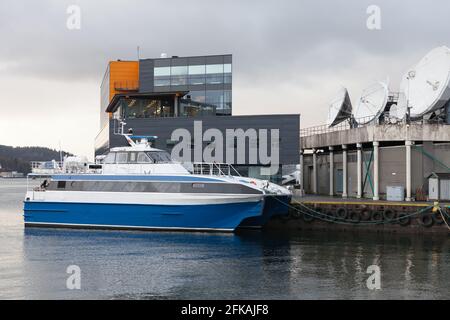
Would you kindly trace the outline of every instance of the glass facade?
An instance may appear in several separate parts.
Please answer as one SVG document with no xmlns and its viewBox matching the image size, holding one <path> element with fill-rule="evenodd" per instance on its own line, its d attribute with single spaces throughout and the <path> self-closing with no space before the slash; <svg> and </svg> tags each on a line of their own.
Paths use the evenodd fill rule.
<svg viewBox="0 0 450 320">
<path fill-rule="evenodd" d="M 118 108 L 116 112 L 118 112 L 120 117 L 126 119 L 144 118 L 165 117 L 174 117 L 174 103 L 173 99 L 165 98 L 159 98 L 161 99 L 154 98 L 150 99 L 142 98 L 122 98 L 117 102 Z"/>
<path fill-rule="evenodd" d="M 209 65 L 176 66 L 166 67 L 154 67 L 154 81 L 155 91 L 158 91 L 158 87 L 163 87 L 170 86 L 176 88 L 171 88 L 172 91 L 176 91 L 178 86 L 214 84 L 232 84 L 232 79 L 231 64 L 213 64 Z"/>
<path fill-rule="evenodd" d="M 232 70 L 231 55 L 224 56 L 209 56 L 199 57 L 155 59 L 153 74 L 153 92 L 184 91 L 190 92 L 180 100 L 178 116 L 228 115 L 231 115 L 232 105 Z"/>
</svg>

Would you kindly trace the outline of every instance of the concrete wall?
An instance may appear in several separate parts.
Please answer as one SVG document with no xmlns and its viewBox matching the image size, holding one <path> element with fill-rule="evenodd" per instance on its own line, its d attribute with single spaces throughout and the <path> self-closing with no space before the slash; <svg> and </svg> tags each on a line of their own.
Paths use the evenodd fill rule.
<svg viewBox="0 0 450 320">
<path fill-rule="evenodd" d="M 390 124 L 385 124 L 381 125 L 370 125 L 358 128 L 312 135 L 301 138 L 302 149 L 321 148 L 331 146 L 339 146 L 343 144 L 352 144 L 376 141 L 403 141 L 407 140 L 416 141 L 441 141 L 443 142 L 450 141 L 450 125 L 440 124 L 410 124 L 412 125 L 398 124 L 394 125 Z"/>
<path fill-rule="evenodd" d="M 426 144 L 413 146 L 412 151 L 412 192 L 414 196 L 416 189 L 421 188 L 427 192 L 428 188 L 427 178 L 431 172 L 448 172 L 440 162 L 450 168 L 450 143 L 441 144 L 425 143 Z M 380 197 L 385 199 L 385 195 L 387 186 L 402 186 L 406 188 L 406 159 L 405 146 L 388 146 L 384 147 L 380 147 L 379 154 L 379 187 Z M 329 195 L 329 154 L 320 152 L 317 156 L 318 172 L 318 193 L 324 195 Z M 356 151 L 348 151 L 348 188 L 349 196 L 356 197 L 357 193 L 357 174 Z M 311 174 L 312 162 L 312 155 L 305 153 L 304 164 L 304 188 L 306 193 L 312 193 L 312 178 Z M 342 169 L 342 153 L 335 152 L 334 159 L 334 167 L 335 171 Z M 372 191 L 368 181 L 364 190 L 364 196 L 368 198 L 372 197 Z M 366 148 L 363 153 L 367 162 L 370 157 L 371 150 Z M 366 164 L 363 160 L 363 182 L 366 175 Z M 373 182 L 373 161 L 370 167 L 370 172 Z M 335 193 L 336 191 L 337 181 L 335 181 Z M 434 161 L 431 157 L 435 157 Z M 424 154 L 425 151 L 428 155 Z"/>
</svg>

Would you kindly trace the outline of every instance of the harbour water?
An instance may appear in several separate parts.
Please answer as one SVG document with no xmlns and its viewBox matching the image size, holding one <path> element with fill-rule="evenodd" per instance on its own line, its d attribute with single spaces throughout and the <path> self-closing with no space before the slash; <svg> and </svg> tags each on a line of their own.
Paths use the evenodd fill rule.
<svg viewBox="0 0 450 320">
<path fill-rule="evenodd" d="M 0 180 L 0 299 L 233 299 L 448 299 L 450 295 L 450 241 L 448 236 L 389 235 L 372 233 L 296 232 L 289 234 L 277 232 L 241 232 L 236 235 L 230 234 L 140 232 L 48 229 L 24 229 L 22 211 L 26 180 Z M 378 265 L 381 271 L 381 290 L 369 290 L 365 281 L 371 276 L 366 272 L 369 265 Z M 70 265 L 77 265 L 81 271 L 81 289 L 67 290 L 66 281 L 70 275 L 66 271 Z"/>
</svg>

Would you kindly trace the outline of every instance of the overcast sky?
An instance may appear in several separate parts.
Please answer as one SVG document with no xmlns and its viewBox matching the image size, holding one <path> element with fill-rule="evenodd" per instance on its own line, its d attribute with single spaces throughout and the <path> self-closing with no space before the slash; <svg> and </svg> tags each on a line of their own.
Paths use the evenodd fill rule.
<svg viewBox="0 0 450 320">
<path fill-rule="evenodd" d="M 136 47 L 140 46 L 140 56 L 147 58 L 159 57 L 160 53 L 182 56 L 233 53 L 233 114 L 301 113 L 301 127 L 324 124 L 329 103 L 342 85 L 348 88 L 352 101 L 356 102 L 362 89 L 375 81 L 390 78 L 392 90 L 396 90 L 402 73 L 435 46 L 450 45 L 450 1 L 418 1 L 313 0 L 271 1 L 158 0 L 144 1 L 43 1 L 1 0 L 0 6 L 0 144 L 19 146 L 36 145 L 58 148 L 60 140 L 63 149 L 92 158 L 94 139 L 99 130 L 100 83 L 109 60 L 137 58 Z M 66 12 L 69 5 L 78 5 L 81 10 L 81 30 L 70 30 L 65 26 L 69 16 Z M 381 10 L 381 30 L 369 30 L 365 24 L 369 16 L 366 12 L 369 5 L 377 5 Z"/>
</svg>

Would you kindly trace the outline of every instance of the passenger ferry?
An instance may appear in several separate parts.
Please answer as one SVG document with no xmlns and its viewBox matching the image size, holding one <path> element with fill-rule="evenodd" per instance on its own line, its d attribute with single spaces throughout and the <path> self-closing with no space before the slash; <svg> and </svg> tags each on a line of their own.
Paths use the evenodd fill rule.
<svg viewBox="0 0 450 320">
<path fill-rule="evenodd" d="M 292 193 L 287 189 L 267 181 L 233 175 L 233 166 L 213 163 L 208 164 L 202 163 L 193 164 L 193 174 L 181 164 L 173 161 L 166 151 L 153 148 L 149 142 L 150 137 L 123 134 L 130 146 L 112 148 L 100 164 L 94 165 L 85 164 L 70 173 L 63 171 L 47 176 L 40 186 L 28 189 L 24 203 L 24 219 L 26 227 L 57 227 L 155 230 L 208 231 L 231 232 L 240 227 L 260 228 L 274 215 L 287 214 Z M 78 170 L 83 167 L 87 170 Z"/>
</svg>

